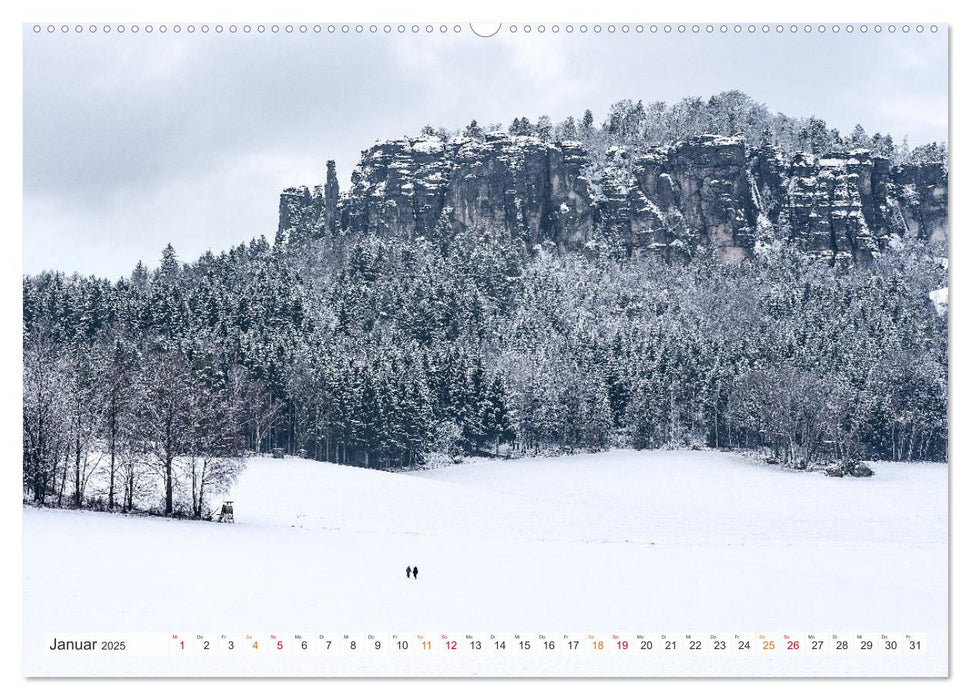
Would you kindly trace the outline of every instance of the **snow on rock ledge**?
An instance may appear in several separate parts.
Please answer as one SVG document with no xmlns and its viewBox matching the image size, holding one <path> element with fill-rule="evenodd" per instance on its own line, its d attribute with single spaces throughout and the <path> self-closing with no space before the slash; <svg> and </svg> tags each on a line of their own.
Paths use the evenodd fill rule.
<svg viewBox="0 0 971 700">
<path fill-rule="evenodd" d="M 760 245 L 787 238 L 803 250 L 829 261 L 868 261 L 881 252 L 895 236 L 914 236 L 925 240 L 946 241 L 947 173 L 942 164 L 892 166 L 887 159 L 860 149 L 814 156 L 800 153 L 788 161 L 773 146 L 749 147 L 742 138 L 704 135 L 661 147 L 631 152 L 614 146 L 601 159 L 591 159 L 584 145 L 576 141 L 554 142 L 496 132 L 473 138 L 442 139 L 432 136 L 379 141 L 363 152 L 348 192 L 339 194 L 333 161 L 327 163 L 326 183 L 311 190 L 305 187 L 288 188 L 281 194 L 278 236 L 285 240 L 311 239 L 338 232 L 392 234 L 415 237 L 477 229 L 521 241 L 529 248 L 549 241 L 562 251 L 580 249 L 597 234 L 606 235 L 632 251 L 645 248 L 671 257 L 711 249 L 727 260 L 749 255 Z"/>
</svg>

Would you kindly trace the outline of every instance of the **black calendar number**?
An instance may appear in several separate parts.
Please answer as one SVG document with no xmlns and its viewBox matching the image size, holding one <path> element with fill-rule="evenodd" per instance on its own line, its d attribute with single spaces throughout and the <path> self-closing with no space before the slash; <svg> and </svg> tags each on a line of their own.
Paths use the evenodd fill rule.
<svg viewBox="0 0 971 700">
<path fill-rule="evenodd" d="M 519 644 L 520 648 L 524 650 L 529 650 L 530 648 L 530 643 L 527 639 L 527 641 L 520 641 Z"/>
<path fill-rule="evenodd" d="M 502 649 L 503 651 L 506 647 L 506 645 L 504 641 L 500 642 L 498 640 L 495 644 L 497 649 Z"/>
<path fill-rule="evenodd" d="M 873 647 L 872 641 L 862 640 L 864 641 L 861 641 L 860 649 L 863 650 L 871 650 Z"/>
<path fill-rule="evenodd" d="M 839 650 L 847 650 L 848 648 L 848 642 L 846 641 L 839 641 L 839 639 L 836 643 L 836 649 Z"/>
<path fill-rule="evenodd" d="M 726 642 L 724 641 L 715 641 L 714 644 L 714 649 L 717 650 L 725 650 L 726 648 Z"/>
<path fill-rule="evenodd" d="M 646 640 L 641 642 L 640 649 L 643 650 L 649 650 L 653 649 L 653 643 L 650 641 L 646 641 Z"/>
<path fill-rule="evenodd" d="M 665 644 L 665 650 L 676 650 L 677 646 L 677 645 L 676 641 L 666 641 Z"/>
<path fill-rule="evenodd" d="M 915 641 L 910 641 L 909 646 L 910 650 L 919 650 L 921 647 L 921 642 L 919 641 L 913 640 Z"/>
<path fill-rule="evenodd" d="M 356 650 L 357 647 L 356 642 L 357 641 L 351 641 L 349 645 L 350 649 L 352 650 Z"/>
<path fill-rule="evenodd" d="M 885 643 L 885 649 L 888 650 L 896 650 L 898 645 L 896 641 L 892 640 L 887 640 Z"/>
<path fill-rule="evenodd" d="M 476 640 L 474 641 L 470 641 L 470 647 L 474 650 L 481 650 L 481 641 Z"/>
<path fill-rule="evenodd" d="M 823 641 L 821 640 L 813 640 L 811 644 L 811 649 L 814 650 L 822 650 L 823 646 Z"/>
<path fill-rule="evenodd" d="M 738 649 L 741 650 L 749 650 L 750 648 L 750 642 L 748 641 L 740 641 L 738 644 Z"/>
<path fill-rule="evenodd" d="M 544 645 L 545 649 L 550 650 L 554 650 L 555 648 L 555 642 L 551 640 L 544 642 Z"/>
<path fill-rule="evenodd" d="M 233 650 L 235 647 L 235 646 L 234 642 L 230 640 L 227 645 L 229 650 Z"/>
<path fill-rule="evenodd" d="M 701 643 L 701 641 L 690 641 L 689 644 L 689 650 L 699 650 L 702 648 Z"/>
</svg>

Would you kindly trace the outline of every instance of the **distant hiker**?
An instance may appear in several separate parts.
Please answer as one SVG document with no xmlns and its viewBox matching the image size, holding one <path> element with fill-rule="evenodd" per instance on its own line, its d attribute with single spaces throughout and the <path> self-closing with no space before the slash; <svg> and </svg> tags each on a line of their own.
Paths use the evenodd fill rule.
<svg viewBox="0 0 971 700">
<path fill-rule="evenodd" d="M 412 570 L 411 566 L 408 566 L 406 570 L 406 577 L 409 578 L 411 577 Z"/>
<path fill-rule="evenodd" d="M 413 571 L 414 578 L 417 580 L 418 576 L 418 567 L 416 566 L 414 566 L 412 571 Z"/>
</svg>

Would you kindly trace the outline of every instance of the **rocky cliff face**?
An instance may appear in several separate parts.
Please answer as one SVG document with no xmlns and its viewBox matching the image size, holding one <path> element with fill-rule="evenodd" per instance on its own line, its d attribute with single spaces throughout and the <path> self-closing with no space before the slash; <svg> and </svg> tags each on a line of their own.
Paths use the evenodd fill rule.
<svg viewBox="0 0 971 700">
<path fill-rule="evenodd" d="M 335 161 L 329 160 L 326 164 L 326 184 L 315 186 L 312 192 L 305 186 L 287 188 L 280 196 L 279 214 L 278 239 L 290 240 L 318 238 L 326 234 L 334 235 L 338 230 L 337 221 L 339 209 L 339 189 Z"/>
<path fill-rule="evenodd" d="M 412 236 L 430 236 L 438 225 L 458 229 L 478 228 L 520 238 L 530 245 L 550 240 L 567 249 L 581 245 L 592 236 L 594 201 L 581 170 L 586 163 L 586 152 L 579 143 L 548 144 L 533 138 L 517 138 L 492 133 L 482 140 L 458 139 L 448 142 L 406 139 L 380 142 L 365 153 L 352 177 L 352 188 L 338 203 L 343 228 L 350 231 L 397 232 Z"/>
<path fill-rule="evenodd" d="M 742 139 L 703 135 L 666 147 L 633 152 L 612 147 L 595 166 L 581 142 L 550 142 L 495 133 L 480 138 L 383 140 L 364 152 L 347 193 L 339 194 L 333 161 L 328 162 L 325 186 L 290 188 L 281 195 L 279 236 L 288 239 L 310 239 L 327 235 L 369 232 L 417 237 L 473 229 L 520 240 L 528 246 L 551 243 L 563 251 L 579 249 L 592 240 L 606 240 L 631 250 L 650 250 L 671 258 L 712 250 L 725 260 L 749 255 L 760 245 L 783 239 L 822 259 L 833 261 L 867 261 L 898 237 L 946 241 L 947 171 L 941 164 L 892 166 L 888 160 L 861 150 L 816 156 L 801 154 L 787 161 L 773 147 L 749 148 Z"/>
</svg>

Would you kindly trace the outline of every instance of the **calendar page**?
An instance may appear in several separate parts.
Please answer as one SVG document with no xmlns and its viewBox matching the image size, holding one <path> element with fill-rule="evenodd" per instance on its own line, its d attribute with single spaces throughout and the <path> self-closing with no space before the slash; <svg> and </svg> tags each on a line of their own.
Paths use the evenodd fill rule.
<svg viewBox="0 0 971 700">
<path fill-rule="evenodd" d="M 306 23 L 54 23 L 23 26 L 23 666 L 25 676 L 941 677 L 948 675 L 948 29 L 944 24 Z"/>
</svg>

